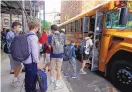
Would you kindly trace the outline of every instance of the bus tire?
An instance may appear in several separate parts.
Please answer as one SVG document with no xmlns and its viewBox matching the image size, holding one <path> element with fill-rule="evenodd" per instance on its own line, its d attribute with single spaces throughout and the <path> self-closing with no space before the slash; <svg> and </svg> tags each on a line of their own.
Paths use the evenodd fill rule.
<svg viewBox="0 0 132 92">
<path fill-rule="evenodd" d="M 112 64 L 111 71 L 111 79 L 114 84 L 117 88 L 120 88 L 118 89 L 123 91 L 121 92 L 132 92 L 132 62 L 125 60 L 117 60 Z"/>
</svg>

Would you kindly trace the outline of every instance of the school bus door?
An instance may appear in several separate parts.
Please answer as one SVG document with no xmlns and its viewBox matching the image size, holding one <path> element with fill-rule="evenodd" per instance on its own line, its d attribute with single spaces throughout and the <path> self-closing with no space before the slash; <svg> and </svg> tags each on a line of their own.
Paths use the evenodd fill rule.
<svg viewBox="0 0 132 92">
<path fill-rule="evenodd" d="M 95 24 L 94 36 L 93 43 L 92 56 L 92 60 L 91 71 L 99 70 L 98 69 L 98 63 L 99 59 L 100 45 L 102 33 L 103 27 L 103 16 L 104 14 L 102 12 L 96 11 Z"/>
</svg>

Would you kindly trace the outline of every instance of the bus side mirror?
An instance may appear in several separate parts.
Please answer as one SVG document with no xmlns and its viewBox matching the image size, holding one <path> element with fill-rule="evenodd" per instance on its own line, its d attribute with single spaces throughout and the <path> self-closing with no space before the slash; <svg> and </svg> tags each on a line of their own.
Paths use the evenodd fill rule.
<svg viewBox="0 0 132 92">
<path fill-rule="evenodd" d="M 122 7 L 124 8 L 121 8 L 120 12 L 119 21 L 119 25 L 126 25 L 128 21 L 128 17 L 127 19 L 128 15 L 128 8 L 126 7 Z"/>
</svg>

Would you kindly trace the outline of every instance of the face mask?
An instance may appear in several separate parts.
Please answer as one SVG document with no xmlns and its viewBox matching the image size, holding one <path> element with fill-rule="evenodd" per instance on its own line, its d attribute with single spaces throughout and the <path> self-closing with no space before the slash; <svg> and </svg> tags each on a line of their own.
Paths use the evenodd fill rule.
<svg viewBox="0 0 132 92">
<path fill-rule="evenodd" d="M 17 30 L 18 32 L 22 31 L 22 28 L 18 28 Z"/>
</svg>

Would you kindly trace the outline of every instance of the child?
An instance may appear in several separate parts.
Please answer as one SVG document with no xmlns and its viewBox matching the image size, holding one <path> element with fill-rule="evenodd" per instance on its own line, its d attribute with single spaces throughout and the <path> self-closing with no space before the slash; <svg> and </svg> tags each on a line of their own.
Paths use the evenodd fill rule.
<svg viewBox="0 0 132 92">
<path fill-rule="evenodd" d="M 71 58 L 68 63 L 71 64 L 74 72 L 73 75 L 71 75 L 68 73 L 67 72 L 68 68 L 66 68 L 66 73 L 64 74 L 66 77 L 70 77 L 71 76 L 73 78 L 77 78 L 78 77 L 76 71 L 76 63 L 75 56 L 76 58 L 75 51 L 75 46 L 74 48 L 75 43 L 73 39 L 69 45 L 68 43 L 68 45 L 71 50 Z M 67 67 L 68 67 L 68 66 L 67 65 Z"/>
<path fill-rule="evenodd" d="M 44 58 L 46 62 L 45 61 L 46 64 L 44 68 L 45 73 L 47 70 L 46 68 L 48 67 L 48 71 L 50 68 L 50 59 L 51 47 L 48 42 L 46 42 L 43 47 L 45 53 L 45 57 Z"/>
</svg>

